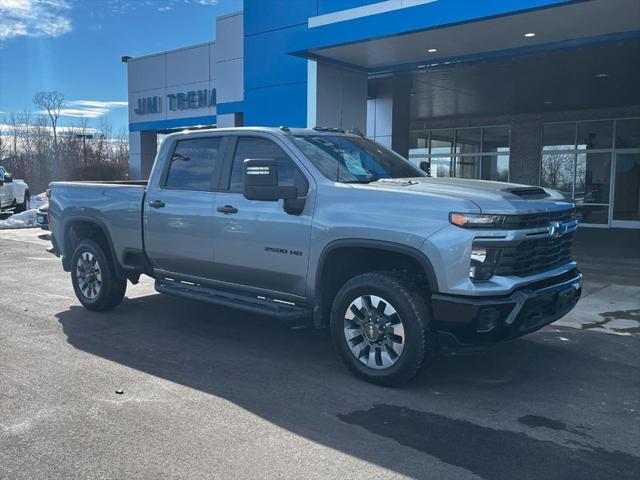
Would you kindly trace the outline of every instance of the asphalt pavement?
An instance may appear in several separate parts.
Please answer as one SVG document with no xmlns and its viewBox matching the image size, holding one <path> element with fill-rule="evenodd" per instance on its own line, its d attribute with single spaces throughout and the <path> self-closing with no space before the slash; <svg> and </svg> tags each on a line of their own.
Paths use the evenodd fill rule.
<svg viewBox="0 0 640 480">
<path fill-rule="evenodd" d="M 50 245 L 41 230 L 0 231 L 0 479 L 181 479 L 185 478 L 310 479 L 432 478 L 437 479 L 636 479 L 640 470 L 640 337 L 634 331 L 616 334 L 588 329 L 550 326 L 527 337 L 499 345 L 484 355 L 439 358 L 408 386 L 392 389 L 373 386 L 354 379 L 333 352 L 326 331 L 315 330 L 303 322 L 285 323 L 228 309 L 156 294 L 149 278 L 129 287 L 123 304 L 110 313 L 94 313 L 84 310 L 75 299 L 68 274 L 63 272 L 59 260 L 44 250 Z"/>
</svg>

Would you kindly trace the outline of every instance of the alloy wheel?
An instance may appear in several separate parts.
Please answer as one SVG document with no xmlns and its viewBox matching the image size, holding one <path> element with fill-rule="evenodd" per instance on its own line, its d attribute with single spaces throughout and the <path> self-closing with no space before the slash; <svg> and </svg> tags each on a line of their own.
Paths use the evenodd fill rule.
<svg viewBox="0 0 640 480">
<path fill-rule="evenodd" d="M 387 369 L 396 363 L 402 354 L 405 342 L 405 336 L 403 323 L 395 308 L 387 301 L 379 296 L 371 295 L 364 295 L 355 299 L 348 307 L 344 317 L 344 333 L 345 339 L 354 357 L 368 367 L 375 369 Z"/>
<path fill-rule="evenodd" d="M 77 281 L 79 289 L 84 297 L 89 300 L 94 300 L 100 293 L 102 286 L 102 275 L 100 266 L 95 256 L 90 252 L 83 252 L 78 258 L 76 266 Z"/>
</svg>

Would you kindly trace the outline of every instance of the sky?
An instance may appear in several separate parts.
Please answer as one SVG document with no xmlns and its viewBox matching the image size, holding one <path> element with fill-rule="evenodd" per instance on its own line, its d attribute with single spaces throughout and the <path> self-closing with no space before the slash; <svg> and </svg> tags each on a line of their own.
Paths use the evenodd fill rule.
<svg viewBox="0 0 640 480">
<path fill-rule="evenodd" d="M 122 55 L 137 56 L 215 40 L 215 17 L 242 10 L 242 0 L 0 0 L 0 124 L 5 123 L 9 112 L 38 111 L 32 102 L 34 94 L 39 91 L 59 90 L 64 94 L 67 103 L 60 125 L 76 125 L 82 116 L 88 120 L 90 127 L 98 127 L 102 118 L 108 119 L 116 132 L 127 127 L 127 88 L 126 65 L 121 62 Z"/>
</svg>

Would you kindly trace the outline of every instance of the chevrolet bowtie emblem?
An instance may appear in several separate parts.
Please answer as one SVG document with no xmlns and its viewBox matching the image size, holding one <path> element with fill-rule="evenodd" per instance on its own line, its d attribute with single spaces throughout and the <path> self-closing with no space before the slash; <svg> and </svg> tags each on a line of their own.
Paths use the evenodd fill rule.
<svg viewBox="0 0 640 480">
<path fill-rule="evenodd" d="M 561 222 L 555 221 L 551 221 L 553 222 L 550 222 L 547 229 L 548 233 L 548 235 L 552 238 L 556 238 L 561 236 L 564 232 L 564 224 Z"/>
</svg>

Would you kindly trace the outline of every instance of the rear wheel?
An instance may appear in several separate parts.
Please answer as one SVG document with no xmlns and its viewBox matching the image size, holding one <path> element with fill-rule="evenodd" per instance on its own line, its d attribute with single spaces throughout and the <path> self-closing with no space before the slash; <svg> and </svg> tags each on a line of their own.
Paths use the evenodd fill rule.
<svg viewBox="0 0 640 480">
<path fill-rule="evenodd" d="M 356 375 L 370 382 L 389 386 L 401 384 L 411 379 L 435 352 L 435 341 L 429 329 L 430 315 L 422 294 L 407 276 L 390 272 L 377 272 L 363 274 L 352 278 L 340 289 L 334 301 L 331 316 L 331 332 L 334 343 L 345 362 Z"/>
<path fill-rule="evenodd" d="M 99 244 L 91 240 L 83 240 L 77 246 L 72 257 L 72 268 L 71 275 L 73 287 L 77 298 L 85 308 L 95 311 L 105 311 L 113 308 L 122 302 L 126 291 L 126 279 L 117 276 L 112 264 Z"/>
<path fill-rule="evenodd" d="M 23 202 L 17 205 L 15 209 L 14 210 L 15 213 L 20 213 L 26 211 L 30 209 L 30 194 L 27 190 L 24 195 Z"/>
</svg>

